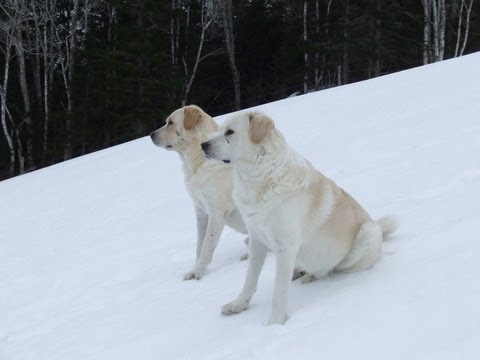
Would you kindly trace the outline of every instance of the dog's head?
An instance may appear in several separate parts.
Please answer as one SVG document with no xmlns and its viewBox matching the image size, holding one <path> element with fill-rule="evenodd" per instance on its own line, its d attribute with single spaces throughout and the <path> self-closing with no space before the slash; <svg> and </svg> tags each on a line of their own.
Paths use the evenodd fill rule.
<svg viewBox="0 0 480 360">
<path fill-rule="evenodd" d="M 202 143 L 202 148 L 207 157 L 216 160 L 222 161 L 235 167 L 243 163 L 251 163 L 255 161 L 259 154 L 263 151 L 265 143 L 269 140 L 271 134 L 274 130 L 274 124 L 273 120 L 263 113 L 255 112 L 246 112 L 227 119 L 225 123 L 221 126 L 219 131 L 216 135 L 206 142 Z"/>
<path fill-rule="evenodd" d="M 151 133 L 150 136 L 154 144 L 168 150 L 174 150 L 178 152 L 183 152 L 189 148 L 193 143 L 203 141 L 208 138 L 209 134 L 217 130 L 218 126 L 212 118 L 199 107 L 194 105 L 190 105 L 182 108 L 178 109 L 168 116 L 164 126 Z"/>
</svg>

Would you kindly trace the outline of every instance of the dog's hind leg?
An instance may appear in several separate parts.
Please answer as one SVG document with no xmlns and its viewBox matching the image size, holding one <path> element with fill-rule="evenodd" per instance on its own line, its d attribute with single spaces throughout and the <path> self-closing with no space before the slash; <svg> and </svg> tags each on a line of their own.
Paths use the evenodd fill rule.
<svg viewBox="0 0 480 360">
<path fill-rule="evenodd" d="M 303 284 L 306 284 L 311 282 L 315 280 L 316 279 L 315 275 L 311 274 L 305 273 L 301 280 L 302 285 Z"/>
<path fill-rule="evenodd" d="M 381 227 L 376 222 L 368 221 L 362 225 L 354 240 L 352 249 L 342 261 L 336 266 L 335 270 L 342 272 L 352 272 L 365 270 L 371 267 L 377 261 L 381 254 L 383 236 Z"/>
<path fill-rule="evenodd" d="M 292 279 L 292 281 L 294 281 L 298 279 L 304 277 L 302 276 L 306 275 L 306 272 L 297 268 L 295 268 L 293 272 Z"/>
</svg>

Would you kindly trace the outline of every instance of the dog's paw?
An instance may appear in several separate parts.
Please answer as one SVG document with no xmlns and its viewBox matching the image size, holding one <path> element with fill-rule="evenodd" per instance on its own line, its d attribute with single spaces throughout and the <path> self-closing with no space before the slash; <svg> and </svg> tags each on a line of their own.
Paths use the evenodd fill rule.
<svg viewBox="0 0 480 360">
<path fill-rule="evenodd" d="M 302 278 L 301 281 L 302 284 L 306 284 L 311 282 L 315 280 L 316 279 L 314 275 L 306 273 Z"/>
<path fill-rule="evenodd" d="M 294 281 L 304 276 L 306 273 L 305 271 L 297 269 L 298 268 L 295 268 L 292 276 L 292 281 Z"/>
<path fill-rule="evenodd" d="M 249 256 L 249 254 L 247 253 L 245 254 L 240 257 L 240 261 L 243 261 L 248 260 Z"/>
<path fill-rule="evenodd" d="M 183 277 L 183 280 L 191 280 L 196 278 L 195 273 L 195 271 L 192 271 L 185 273 Z"/>
<path fill-rule="evenodd" d="M 196 280 L 200 280 L 205 274 L 206 270 L 206 267 L 202 266 L 196 266 L 194 269 L 194 276 Z"/>
<path fill-rule="evenodd" d="M 222 309 L 221 314 L 226 316 L 240 313 L 248 308 L 249 302 L 245 301 L 239 301 L 235 300 L 223 306 Z"/>
<path fill-rule="evenodd" d="M 183 277 L 184 280 L 190 280 L 194 279 L 199 280 L 204 276 L 206 270 L 195 268 L 194 270 L 186 273 Z"/>
<path fill-rule="evenodd" d="M 285 314 L 281 314 L 283 315 L 271 315 L 271 316 L 268 322 L 268 325 L 276 325 L 274 324 L 280 325 L 284 325 L 288 319 L 287 315 Z"/>
</svg>

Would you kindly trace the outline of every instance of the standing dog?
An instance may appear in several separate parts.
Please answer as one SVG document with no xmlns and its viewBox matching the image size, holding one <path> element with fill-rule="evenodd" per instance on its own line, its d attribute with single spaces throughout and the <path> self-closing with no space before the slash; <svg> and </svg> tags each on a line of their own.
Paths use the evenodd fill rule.
<svg viewBox="0 0 480 360">
<path fill-rule="evenodd" d="M 198 106 L 190 105 L 176 110 L 167 118 L 164 126 L 151 133 L 150 136 L 155 145 L 178 153 L 182 161 L 186 187 L 194 203 L 197 225 L 197 237 L 196 262 L 193 270 L 184 275 L 184 280 L 199 279 L 204 275 L 207 267 L 211 260 L 224 226 L 228 225 L 241 233 L 246 233 L 246 228 L 239 212 L 235 207 L 232 197 L 232 190 L 233 184 L 232 169 L 220 163 L 206 159 L 200 145 L 219 129 L 216 122 Z"/>
<path fill-rule="evenodd" d="M 305 271 L 304 281 L 310 281 L 334 271 L 352 272 L 370 268 L 380 256 L 383 239 L 397 228 L 396 220 L 389 216 L 374 222 L 366 211 L 346 192 L 318 171 L 305 159 L 289 147 L 271 119 L 262 113 L 252 112 L 237 115 L 227 120 L 221 127 L 218 134 L 201 145 L 207 157 L 229 163 L 234 169 L 234 199 L 245 221 L 250 238 L 248 270 L 243 288 L 238 297 L 223 307 L 222 313 L 226 315 L 239 313 L 247 308 L 255 291 L 268 249 L 276 254 L 276 273 L 273 299 L 269 324 L 284 324 L 287 319 L 287 295 L 294 268 Z"/>
</svg>

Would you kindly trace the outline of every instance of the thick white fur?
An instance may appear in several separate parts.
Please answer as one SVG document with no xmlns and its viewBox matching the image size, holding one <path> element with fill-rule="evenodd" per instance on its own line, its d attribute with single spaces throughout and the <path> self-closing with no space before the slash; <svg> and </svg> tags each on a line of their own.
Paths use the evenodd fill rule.
<svg viewBox="0 0 480 360">
<path fill-rule="evenodd" d="M 233 181 L 232 169 L 220 163 L 207 159 L 202 150 L 200 144 L 205 141 L 218 130 L 218 126 L 214 120 L 199 107 L 191 105 L 176 110 L 168 117 L 164 126 L 150 134 L 152 141 L 158 146 L 178 153 L 182 161 L 186 187 L 192 199 L 195 208 L 197 227 L 196 263 L 193 269 L 184 275 L 184 280 L 199 279 L 205 274 L 225 224 L 242 233 L 247 233 L 246 228 L 240 214 L 234 205 L 232 197 Z"/>
<path fill-rule="evenodd" d="M 394 231 L 398 225 L 392 217 L 386 217 L 376 222 L 372 220 L 366 211 L 347 193 L 318 171 L 305 159 L 288 146 L 280 132 L 275 128 L 272 120 L 264 114 L 254 112 L 239 114 L 227 120 L 221 127 L 218 133 L 203 146 L 208 157 L 229 163 L 234 169 L 234 199 L 245 221 L 250 238 L 248 270 L 243 288 L 237 298 L 223 307 L 222 313 L 226 315 L 238 313 L 246 309 L 256 289 L 259 276 L 265 260 L 267 249 L 271 249 L 276 255 L 276 276 L 269 324 L 283 324 L 287 319 L 287 295 L 294 268 L 306 272 L 303 281 L 307 282 L 333 271 L 357 271 L 367 269 L 373 265 L 380 256 L 383 238 Z"/>
</svg>

